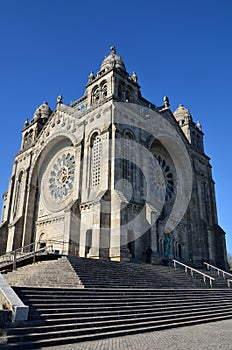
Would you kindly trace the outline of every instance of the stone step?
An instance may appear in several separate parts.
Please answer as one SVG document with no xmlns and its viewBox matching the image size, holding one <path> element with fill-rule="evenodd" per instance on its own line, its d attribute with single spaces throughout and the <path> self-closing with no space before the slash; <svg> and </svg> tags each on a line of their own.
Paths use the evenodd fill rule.
<svg viewBox="0 0 232 350">
<path fill-rule="evenodd" d="M 201 279 L 184 274 L 183 270 L 165 266 L 155 266 L 144 264 L 123 263 L 74 257 L 62 257 L 56 261 L 42 262 L 29 266 L 25 266 L 12 273 L 6 275 L 9 281 L 15 285 L 14 289 L 25 304 L 29 306 L 29 320 L 20 326 L 12 324 L 5 328 L 6 335 L 4 339 L 9 342 L 4 348 L 14 348 L 29 349 L 64 344 L 81 341 L 135 333 L 212 321 L 220 319 L 232 318 L 232 289 L 213 288 L 208 289 Z"/>
<path fill-rule="evenodd" d="M 181 314 L 186 313 L 186 307 L 182 306 L 178 306 L 174 307 L 168 307 L 164 310 L 161 308 L 156 308 L 155 311 L 151 308 L 136 308 L 136 310 L 119 310 L 112 312 L 112 310 L 103 311 L 99 310 L 94 311 L 90 312 L 86 310 L 85 312 L 80 311 L 77 313 L 67 313 L 51 314 L 44 314 L 46 317 L 46 325 L 55 325 L 62 324 L 69 322 L 74 323 L 80 322 L 86 322 L 101 318 L 101 320 L 119 319 L 134 317 L 138 318 L 142 317 L 146 317 L 150 315 L 159 315 L 161 311 L 165 315 Z M 201 311 L 214 310 L 219 310 L 219 304 L 213 305 L 209 305 L 206 303 L 200 306 Z M 200 310 L 198 309 L 200 308 L 193 305 L 187 309 L 191 311 L 191 312 Z M 220 310 L 228 310 L 228 304 L 224 304 L 220 306 Z M 37 324 L 41 325 L 41 322 Z"/>
<path fill-rule="evenodd" d="M 152 295 L 156 296 L 169 295 L 193 295 L 219 295 L 226 294 L 231 295 L 231 289 L 184 289 L 183 288 L 177 289 L 168 288 L 164 289 L 159 289 L 153 288 L 149 289 L 145 288 L 144 289 L 136 288 L 131 289 L 129 288 L 105 289 L 101 288 L 91 289 L 93 288 L 77 290 L 66 288 L 47 288 L 39 289 L 31 287 L 19 287 L 21 288 L 13 287 L 19 293 L 23 292 L 23 295 L 39 296 L 39 295 L 43 296 L 46 295 L 52 297 L 55 295 L 59 297 L 60 296 L 65 295 L 68 297 L 77 295 L 79 297 L 88 295 L 92 296 L 98 293 L 98 296 L 107 296 L 116 295 L 120 296 L 127 295 Z"/>
<path fill-rule="evenodd" d="M 83 341 L 93 339 L 97 339 L 107 337 L 112 337 L 120 335 L 133 334 L 141 332 L 145 332 L 176 327 L 202 323 L 203 322 L 207 322 L 230 318 L 232 317 L 232 312 L 228 314 L 229 313 L 218 312 L 220 313 L 213 313 L 207 316 L 205 315 L 191 315 L 183 317 L 183 315 L 179 317 L 168 319 L 162 322 L 157 322 L 157 320 L 148 322 L 147 321 L 129 324 L 116 325 L 98 326 L 87 328 L 65 330 L 61 332 L 54 331 L 42 333 L 32 333 L 29 335 L 21 333 L 19 336 L 9 336 L 7 340 L 14 344 L 8 344 L 5 348 L 14 348 L 19 345 L 20 340 L 21 342 L 20 347 L 24 349 L 29 348 L 37 348 L 48 345 L 48 346 L 66 344 L 70 344 L 73 342 Z"/>
<path fill-rule="evenodd" d="M 117 317 L 100 318 L 102 319 L 97 318 L 77 319 L 73 322 L 69 323 L 61 324 L 44 324 L 42 328 L 40 324 L 39 326 L 30 327 L 30 333 L 40 333 L 57 332 L 76 329 L 80 330 L 87 327 L 92 328 L 100 327 L 104 323 L 104 327 L 108 327 L 118 325 L 129 325 L 139 323 L 151 322 L 155 322 L 155 321 L 164 323 L 167 321 L 169 322 L 171 317 L 175 317 L 175 320 L 192 317 L 196 317 L 205 316 L 209 317 L 212 315 L 222 314 L 225 310 L 225 308 L 218 309 L 214 309 L 210 310 L 205 309 L 195 310 L 192 309 L 184 312 L 176 312 L 162 314 L 158 313 L 146 314 L 132 314 L 122 317 L 115 318 Z M 21 334 L 25 331 L 25 327 L 20 327 L 7 330 L 9 335 L 14 335 Z M 228 313 L 232 314 L 232 307 L 227 308 Z"/>
</svg>

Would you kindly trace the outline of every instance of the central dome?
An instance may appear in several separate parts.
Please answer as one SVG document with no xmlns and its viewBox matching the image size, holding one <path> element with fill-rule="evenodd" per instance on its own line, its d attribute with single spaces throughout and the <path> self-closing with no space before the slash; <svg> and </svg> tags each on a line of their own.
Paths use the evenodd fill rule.
<svg viewBox="0 0 232 350">
<path fill-rule="evenodd" d="M 126 69 L 124 64 L 121 58 L 121 57 L 116 54 L 116 49 L 113 45 L 110 49 L 111 51 L 110 55 L 106 57 L 105 58 L 102 63 L 100 69 L 100 71 L 107 69 L 110 69 L 114 67 L 114 68 L 118 68 L 125 72 L 126 72 Z"/>
</svg>

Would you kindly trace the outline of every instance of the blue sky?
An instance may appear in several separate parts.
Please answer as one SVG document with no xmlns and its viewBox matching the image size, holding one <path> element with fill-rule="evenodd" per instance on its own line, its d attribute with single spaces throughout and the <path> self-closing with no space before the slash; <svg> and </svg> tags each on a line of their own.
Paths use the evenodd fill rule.
<svg viewBox="0 0 232 350">
<path fill-rule="evenodd" d="M 210 158 L 213 169 L 213 177 L 215 181 L 219 223 L 227 233 L 227 250 L 232 253 L 231 199 L 232 193 L 231 177 L 232 169 L 231 159 L 232 141 L 231 133 L 232 127 L 232 118 L 230 108 L 232 89 L 232 47 L 231 43 L 232 33 L 231 15 L 232 11 L 232 2 L 228 0 L 158 0 L 138 2 L 130 0 L 126 1 L 94 1 L 56 0 L 25 1 L 9 0 L 0 2 L 0 86 L 1 120 L 0 155 L 1 170 L 0 177 L 0 191 L 1 195 L 7 188 L 15 153 L 19 150 L 21 139 L 21 130 L 26 118 L 31 118 L 37 106 L 46 101 L 54 109 L 57 95 L 62 94 L 64 103 L 68 104 L 82 96 L 90 70 L 98 71 L 104 56 L 108 55 L 110 46 L 115 45 L 119 54 L 123 57 L 128 72 L 136 71 L 143 96 L 159 106 L 165 94 L 169 97 L 172 111 L 182 102 L 189 109 L 195 121 L 200 120 L 205 134 L 205 151 Z"/>
</svg>

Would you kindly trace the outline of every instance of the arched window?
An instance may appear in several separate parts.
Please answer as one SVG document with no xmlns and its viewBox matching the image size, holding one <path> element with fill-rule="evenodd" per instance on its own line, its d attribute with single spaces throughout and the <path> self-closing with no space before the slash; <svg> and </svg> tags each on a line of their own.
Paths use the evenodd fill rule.
<svg viewBox="0 0 232 350">
<path fill-rule="evenodd" d="M 46 237 L 45 233 L 41 233 L 39 239 L 38 245 L 38 249 L 42 249 L 46 247 Z"/>
<path fill-rule="evenodd" d="M 100 91 L 99 87 L 95 87 L 93 90 L 92 95 L 92 104 L 95 104 L 99 102 L 100 98 Z"/>
<path fill-rule="evenodd" d="M 104 100 L 107 96 L 107 85 L 105 82 L 102 87 L 102 97 Z"/>
<path fill-rule="evenodd" d="M 128 130 L 126 130 L 124 134 L 123 151 L 123 178 L 129 181 L 131 184 L 132 186 L 133 180 L 133 171 L 131 159 L 132 159 L 132 144 L 131 140 L 135 139 L 134 138 L 133 133 Z"/>
<path fill-rule="evenodd" d="M 91 150 L 91 185 L 94 187 L 98 187 L 100 183 L 101 165 L 101 153 L 102 149 L 101 141 L 100 137 L 97 132 L 92 135 L 90 144 Z"/>
<path fill-rule="evenodd" d="M 126 92 L 126 102 L 130 102 L 130 93 L 128 89 Z"/>
<path fill-rule="evenodd" d="M 128 86 L 126 90 L 126 102 L 133 102 L 133 96 L 134 92 L 132 88 L 129 86 Z"/>
<path fill-rule="evenodd" d="M 118 98 L 121 99 L 122 99 L 123 95 L 122 90 L 122 86 L 120 83 L 118 86 Z"/>
<path fill-rule="evenodd" d="M 20 208 L 22 199 L 22 195 L 23 179 L 23 172 L 22 170 L 19 174 L 18 179 L 16 183 L 15 197 L 14 201 L 14 205 L 13 210 L 14 216 L 16 215 Z"/>
</svg>

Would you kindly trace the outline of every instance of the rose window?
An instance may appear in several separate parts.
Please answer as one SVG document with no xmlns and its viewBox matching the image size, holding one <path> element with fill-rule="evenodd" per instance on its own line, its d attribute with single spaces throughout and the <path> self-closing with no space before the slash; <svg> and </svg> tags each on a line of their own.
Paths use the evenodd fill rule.
<svg viewBox="0 0 232 350">
<path fill-rule="evenodd" d="M 49 180 L 49 189 L 51 197 L 56 201 L 61 201 L 72 191 L 74 178 L 75 164 L 74 156 L 69 153 L 68 154 L 64 154 L 56 160 L 56 161 L 53 165 L 49 175 L 50 175 Z"/>
<path fill-rule="evenodd" d="M 163 174 L 163 178 L 165 182 L 165 186 L 159 186 L 159 181 L 156 182 L 156 191 L 159 193 L 160 197 L 165 198 L 165 201 L 169 201 L 172 199 L 174 192 L 174 178 L 170 168 L 165 159 L 164 160 L 161 156 L 157 156 L 156 158 L 160 167 L 161 167 Z"/>
</svg>

